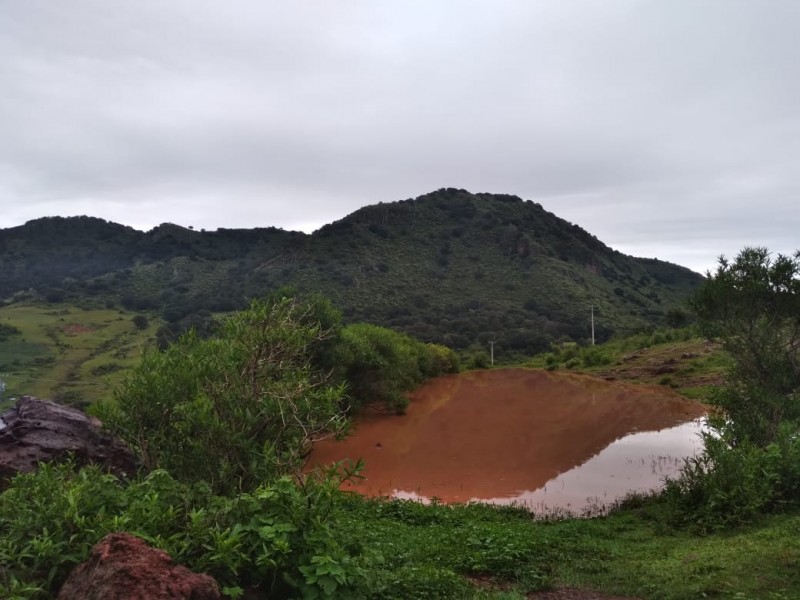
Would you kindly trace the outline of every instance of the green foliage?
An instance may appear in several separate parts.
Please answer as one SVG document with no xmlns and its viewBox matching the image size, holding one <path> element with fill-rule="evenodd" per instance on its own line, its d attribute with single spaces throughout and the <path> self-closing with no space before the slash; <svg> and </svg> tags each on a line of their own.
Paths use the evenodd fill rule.
<svg viewBox="0 0 800 600">
<path fill-rule="evenodd" d="M 147 350 L 116 393 L 114 403 L 103 403 L 97 411 L 108 428 L 138 451 L 147 468 L 165 468 L 182 480 L 207 481 L 214 490 L 228 493 L 249 488 L 296 468 L 316 438 L 341 432 L 345 422 L 340 408 L 344 386 L 332 384 L 328 375 L 310 364 L 319 346 L 332 334 L 311 317 L 313 307 L 287 297 L 252 303 L 249 309 L 224 319 L 215 338 L 202 339 L 192 331 L 164 350 Z"/>
<path fill-rule="evenodd" d="M 607 365 L 614 361 L 615 357 L 612 351 L 609 347 L 601 345 L 591 346 L 579 346 L 575 344 L 567 344 L 565 345 L 553 345 L 552 351 L 539 357 L 535 362 L 538 366 L 542 366 L 550 370 L 555 370 L 560 366 L 569 369 L 598 367 Z"/>
<path fill-rule="evenodd" d="M 206 572 L 216 578 L 232 598 L 251 587 L 276 597 L 317 598 L 364 598 L 366 559 L 355 546 L 345 546 L 334 522 L 330 520 L 341 477 L 332 472 L 295 481 L 285 477 L 258 486 L 251 492 L 228 497 L 214 496 L 206 484 L 181 484 L 164 471 L 155 471 L 139 481 L 123 482 L 90 467 L 75 473 L 70 463 L 57 466 L 44 465 L 35 473 L 18 476 L 0 497 L 0 586 L 0 597 L 53 598 L 72 567 L 87 559 L 91 547 L 108 533 L 123 531 L 139 536 L 158 548 L 164 549 L 178 562 L 198 572 Z"/>
<path fill-rule="evenodd" d="M 488 369 L 491 365 L 491 360 L 488 352 L 482 350 L 478 350 L 467 354 L 464 361 L 468 369 Z"/>
<path fill-rule="evenodd" d="M 704 436 L 704 453 L 699 457 L 688 460 L 680 479 L 668 485 L 666 496 L 678 509 L 680 517 L 710 528 L 746 522 L 766 512 L 796 508 L 800 500 L 800 349 L 800 252 L 792 258 L 780 255 L 773 259 L 765 248 L 745 248 L 732 263 L 720 257 L 718 269 L 698 292 L 693 302 L 700 330 L 707 335 L 720 337 L 732 360 L 725 385 L 710 397 L 722 410 L 722 415 L 712 420 L 713 432 Z"/>
<path fill-rule="evenodd" d="M 142 330 L 146 329 L 149 325 L 149 320 L 146 316 L 142 315 L 137 315 L 133 317 L 132 322 L 137 329 Z"/>
<path fill-rule="evenodd" d="M 405 394 L 413 389 L 426 378 L 457 370 L 459 363 L 454 351 L 439 345 L 422 343 L 406 335 L 386 328 L 364 323 L 359 323 L 343 327 L 337 346 L 334 350 L 336 369 L 348 386 L 348 394 L 355 408 L 373 404 L 382 404 L 398 413 L 403 412 L 408 403 Z"/>
<path fill-rule="evenodd" d="M 615 252 L 585 231 L 546 211 L 542 206 L 511 196 L 470 193 L 464 190 L 443 189 L 412 200 L 365 207 L 311 235 L 274 229 L 194 231 L 166 223 L 146 233 L 92 218 L 41 219 L 17 228 L 0 230 L 0 266 L 7 295 L 34 288 L 42 296 L 101 307 L 107 302 L 133 310 L 156 311 L 172 326 L 207 311 L 216 313 L 242 309 L 247 298 L 260 297 L 289 283 L 303 293 L 320 291 L 345 311 L 348 322 L 365 321 L 396 329 L 415 337 L 463 350 L 489 339 L 497 339 L 504 351 L 497 359 L 507 362 L 544 350 L 557 339 L 585 340 L 589 335 L 587 306 L 594 303 L 599 309 L 598 340 L 663 323 L 670 310 L 681 305 L 702 278 L 684 268 L 654 260 L 637 259 Z M 163 328 L 160 343 L 176 339 L 185 325 Z"/>
<path fill-rule="evenodd" d="M 581 368 L 590 370 L 617 362 L 630 352 L 678 342 L 684 342 L 692 339 L 696 334 L 693 328 L 684 328 L 680 329 L 661 329 L 620 338 L 616 338 L 595 346 L 572 343 L 553 344 L 549 352 L 542 353 L 533 357 L 526 362 L 528 366 L 555 370 L 569 363 L 572 368 Z"/>
<path fill-rule="evenodd" d="M 704 437 L 704 452 L 699 456 L 687 459 L 680 478 L 667 483 L 665 497 L 674 505 L 673 520 L 706 530 L 745 523 L 771 511 L 781 511 L 800 508 L 800 441 L 792 424 L 787 423 L 780 428 L 777 437 L 764 448 L 748 440 L 734 439 L 730 428 L 721 427 L 718 433 L 707 433 Z"/>
<path fill-rule="evenodd" d="M 460 358 L 453 350 L 445 346 L 438 344 L 429 343 L 424 345 L 426 351 L 420 353 L 420 368 L 424 377 L 434 377 L 448 373 L 456 373 L 460 371 Z"/>
<path fill-rule="evenodd" d="M 0 323 L 0 341 L 4 341 L 13 336 L 21 335 L 21 330 L 13 325 L 2 323 Z"/>
<path fill-rule="evenodd" d="M 728 427 L 735 433 L 735 441 L 746 439 L 758 445 L 767 445 L 774 440 L 782 423 L 786 421 L 800 422 L 800 251 L 793 257 L 779 255 L 774 259 L 766 248 L 745 248 L 732 263 L 721 256 L 717 270 L 699 290 L 693 301 L 701 332 L 710 337 L 719 337 L 733 360 L 726 387 L 715 399 L 729 417 Z"/>
<path fill-rule="evenodd" d="M 515 583 L 523 592 L 545 589 L 550 585 L 549 568 L 545 563 L 552 556 L 549 551 L 549 534 L 543 529 L 532 535 L 525 527 L 531 522 L 530 513 L 477 505 L 453 506 L 439 504 L 425 505 L 414 502 L 391 500 L 366 501 L 354 498 L 338 505 L 336 519 L 352 538 L 359 540 L 364 546 L 375 549 L 384 559 L 374 566 L 372 597 L 387 599 L 416 598 L 469 598 L 478 596 L 468 583 L 466 577 L 490 575 L 498 581 Z"/>
<path fill-rule="evenodd" d="M 204 484 L 183 484 L 159 471 L 138 482 L 124 483 L 90 468 L 75 474 L 68 465 L 45 465 L 39 472 L 18 477 L 0 501 L 0 598 L 51 599 L 71 568 L 88 554 L 90 546 L 110 531 L 128 531 L 173 554 L 180 563 L 215 576 L 231 598 L 257 585 L 268 598 L 441 598 L 520 599 L 556 584 L 616 595 L 684 600 L 704 597 L 733 598 L 797 598 L 800 590 L 796 566 L 800 556 L 798 515 L 765 516 L 759 524 L 701 536 L 688 528 L 669 529 L 660 499 L 635 503 L 634 508 L 601 518 L 539 521 L 520 508 L 366 500 L 337 492 L 338 477 L 294 483 L 286 478 L 233 497 L 217 497 Z"/>
</svg>

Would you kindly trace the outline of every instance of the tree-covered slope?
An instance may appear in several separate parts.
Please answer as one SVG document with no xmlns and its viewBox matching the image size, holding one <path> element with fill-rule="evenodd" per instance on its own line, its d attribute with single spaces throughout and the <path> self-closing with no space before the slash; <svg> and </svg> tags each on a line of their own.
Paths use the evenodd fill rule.
<svg viewBox="0 0 800 600">
<path fill-rule="evenodd" d="M 368 206 L 310 235 L 274 229 L 195 231 L 167 224 L 145 233 L 95 218 L 41 219 L 19 227 L 0 231 L 0 268 L 4 275 L 0 296 L 8 300 L 28 288 L 53 300 L 92 301 L 160 312 L 168 321 L 177 322 L 202 310 L 221 311 L 242 307 L 248 299 L 287 285 L 328 295 L 349 320 L 363 320 L 394 327 L 423 339 L 462 348 L 495 340 L 500 352 L 534 352 L 561 338 L 584 339 L 590 335 L 590 305 L 595 307 L 597 337 L 602 338 L 662 323 L 667 312 L 680 306 L 702 278 L 688 269 L 660 261 L 629 257 L 613 250 L 584 230 L 553 215 L 537 204 L 513 196 L 471 193 L 447 188 L 412 200 Z"/>
</svg>

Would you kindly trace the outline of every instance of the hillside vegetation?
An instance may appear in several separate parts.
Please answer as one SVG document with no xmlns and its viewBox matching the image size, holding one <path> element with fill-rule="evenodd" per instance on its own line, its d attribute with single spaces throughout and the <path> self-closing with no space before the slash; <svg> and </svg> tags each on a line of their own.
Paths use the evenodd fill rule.
<svg viewBox="0 0 800 600">
<path fill-rule="evenodd" d="M 57 303 L 66 301 L 86 307 L 114 307 L 157 312 L 177 331 L 204 318 L 208 313 L 244 308 L 249 300 L 290 284 L 303 293 L 320 292 L 332 300 L 348 322 L 363 321 L 391 327 L 421 339 L 461 350 L 497 341 L 498 356 L 519 357 L 548 349 L 552 341 L 587 339 L 590 334 L 589 310 L 595 306 L 597 336 L 599 340 L 663 324 L 670 314 L 676 314 L 703 277 L 684 268 L 653 259 L 635 258 L 616 252 L 579 227 L 562 220 L 535 203 L 512 196 L 472 193 L 448 188 L 411 200 L 366 207 L 309 235 L 275 229 L 195 231 L 166 223 L 146 233 L 91 217 L 41 219 L 0 232 L 0 272 L 4 273 L 0 297 L 8 303 L 32 298 Z"/>
<path fill-rule="evenodd" d="M 396 362 L 433 374 L 444 366 L 445 350 L 398 337 L 399 333 L 358 326 L 329 339 L 331 308 L 322 301 L 298 303 L 286 296 L 252 304 L 248 311 L 230 317 L 216 335 L 203 342 L 194 334 L 139 364 L 119 390 L 113 428 L 130 439 L 142 459 L 156 469 L 126 482 L 91 467 L 76 471 L 74 464 L 48 465 L 14 479 L 0 497 L 0 596 L 32 600 L 54 598 L 68 573 L 107 531 L 128 531 L 167 551 L 182 564 L 215 576 L 227 598 L 491 598 L 495 599 L 603 597 L 601 593 L 658 599 L 789 599 L 800 595 L 800 525 L 797 343 L 800 254 L 792 261 L 750 252 L 738 257 L 734 270 L 722 267 L 695 299 L 702 333 L 719 332 L 728 363 L 712 360 L 719 352 L 686 358 L 675 376 L 725 366 L 725 385 L 711 397 L 726 418 L 716 419 L 714 435 L 704 435 L 704 453 L 686 461 L 682 475 L 657 496 L 627 498 L 612 514 L 591 519 L 541 520 L 519 508 L 365 499 L 339 491 L 341 482 L 359 476 L 359 465 L 338 464 L 314 473 L 297 472 L 307 433 L 339 428 L 331 416 L 346 418 L 347 405 L 340 402 L 341 386 L 315 379 L 332 375 L 324 366 L 347 356 L 346 379 L 384 377 L 387 384 L 414 380 L 394 370 Z M 636 359 L 697 342 L 686 330 L 615 342 L 603 347 L 562 346 L 540 359 L 549 368 L 612 368 L 632 353 Z M 275 415 L 291 407 L 301 426 L 260 440 L 252 425 L 282 427 Z M 743 344 L 742 322 L 761 344 Z M 192 462 L 212 466 L 213 477 L 205 476 Z M 8 325 L 0 329 L 3 338 L 20 335 Z M 254 410 L 268 418 L 251 419 Z"/>
</svg>

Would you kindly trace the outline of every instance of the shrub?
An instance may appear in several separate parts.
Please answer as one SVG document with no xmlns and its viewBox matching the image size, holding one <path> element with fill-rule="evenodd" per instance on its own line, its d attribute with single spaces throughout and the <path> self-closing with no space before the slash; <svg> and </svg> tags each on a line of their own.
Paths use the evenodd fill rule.
<svg viewBox="0 0 800 600">
<path fill-rule="evenodd" d="M 612 357 L 603 348 L 596 346 L 591 346 L 580 349 L 580 358 L 584 367 L 591 367 L 607 365 L 612 362 Z"/>
<path fill-rule="evenodd" d="M 491 366 L 490 363 L 490 357 L 488 353 L 484 351 L 478 351 L 473 353 L 468 360 L 468 365 L 470 369 L 487 369 Z"/>
<path fill-rule="evenodd" d="M 331 384 L 328 376 L 310 365 L 315 352 L 331 333 L 315 322 L 308 322 L 309 306 L 288 298 L 253 303 L 249 309 L 224 320 L 216 337 L 202 340 L 193 330 L 164 350 L 148 350 L 115 393 L 115 402 L 102 404 L 97 411 L 108 428 L 138 452 L 147 468 L 165 468 L 182 480 L 209 482 L 216 491 L 229 493 L 252 487 L 295 468 L 317 437 L 342 431 L 345 416 L 339 410 L 344 387 Z"/>
<path fill-rule="evenodd" d="M 347 386 L 347 392 L 354 408 L 372 404 L 381 404 L 397 412 L 403 412 L 408 402 L 405 393 L 413 389 L 426 378 L 458 370 L 458 359 L 453 351 L 443 346 L 422 343 L 402 333 L 370 324 L 356 323 L 342 329 L 337 347 L 333 350 L 335 369 Z"/>
<path fill-rule="evenodd" d="M 713 420 L 715 433 L 704 435 L 704 454 L 687 461 L 681 477 L 668 485 L 666 495 L 685 517 L 709 528 L 749 521 L 761 513 L 800 505 L 800 356 L 800 252 L 792 258 L 780 255 L 774 260 L 765 248 L 745 248 L 732 263 L 721 257 L 718 269 L 699 290 L 693 301 L 700 331 L 709 337 L 720 336 L 732 360 L 725 385 L 711 397 L 722 410 L 721 416 Z"/>
<path fill-rule="evenodd" d="M 776 440 L 765 447 L 761 447 L 748 440 L 734 440 L 731 430 L 722 430 L 722 434 L 705 434 L 704 439 L 704 454 L 687 459 L 680 478 L 667 483 L 665 494 L 675 509 L 673 519 L 679 522 L 692 524 L 706 530 L 748 522 L 765 512 L 783 510 L 800 506 L 800 444 L 794 424 L 787 423 L 782 426 Z"/>
<path fill-rule="evenodd" d="M 725 391 L 714 399 L 730 418 L 728 426 L 735 430 L 737 439 L 747 438 L 759 445 L 770 444 L 783 421 L 800 421 L 800 251 L 793 258 L 779 255 L 774 260 L 765 248 L 745 248 L 732 263 L 721 257 L 717 270 L 699 290 L 692 303 L 697 313 L 699 330 L 706 336 L 722 338 L 725 349 L 733 359 L 733 367 L 729 369 Z"/>
</svg>

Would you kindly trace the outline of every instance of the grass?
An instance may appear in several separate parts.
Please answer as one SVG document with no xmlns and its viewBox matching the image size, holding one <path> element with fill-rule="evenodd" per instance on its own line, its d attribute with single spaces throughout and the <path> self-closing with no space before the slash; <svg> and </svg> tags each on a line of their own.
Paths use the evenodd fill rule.
<svg viewBox="0 0 800 600">
<path fill-rule="evenodd" d="M 669 600 L 705 598 L 800 598 L 800 515 L 782 515 L 767 517 L 750 527 L 707 536 L 665 527 L 658 500 L 648 502 L 643 509 L 622 510 L 601 518 L 544 522 L 534 520 L 526 511 L 480 506 L 424 506 L 402 501 L 366 501 L 355 499 L 344 506 L 335 517 L 350 530 L 353 542 L 384 555 L 386 575 L 397 589 L 437 590 L 440 595 L 418 595 L 414 597 L 522 597 L 531 592 L 553 587 L 568 586 L 612 594 Z"/>
<path fill-rule="evenodd" d="M 0 342 L 0 377 L 7 383 L 5 398 L 21 395 L 34 395 L 80 406 L 85 406 L 108 395 L 127 369 L 138 361 L 142 346 L 151 343 L 158 324 L 153 322 L 144 330 L 137 329 L 131 321 L 135 313 L 112 309 L 84 309 L 69 305 L 14 304 L 0 308 L 0 323 L 11 324 L 22 332 Z"/>
</svg>

